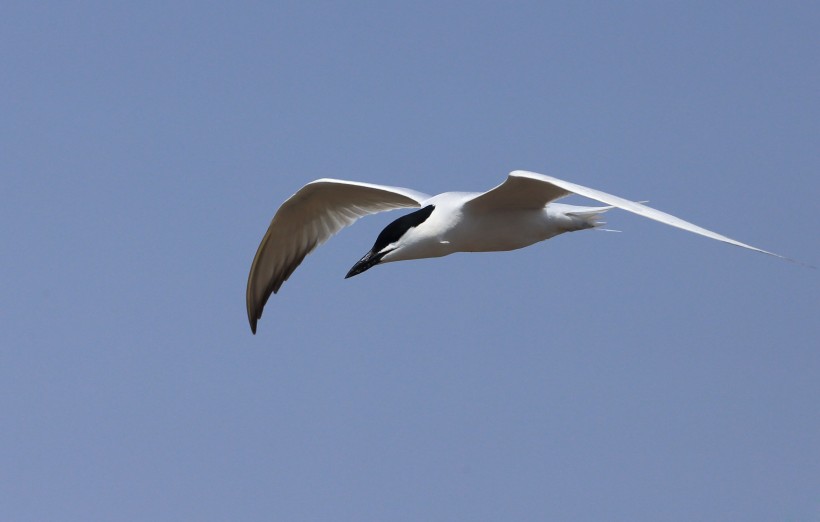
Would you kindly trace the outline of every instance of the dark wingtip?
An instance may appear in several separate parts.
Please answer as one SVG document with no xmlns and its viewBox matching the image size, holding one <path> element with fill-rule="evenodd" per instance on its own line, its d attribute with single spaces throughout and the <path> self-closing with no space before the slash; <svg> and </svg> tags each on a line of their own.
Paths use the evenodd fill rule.
<svg viewBox="0 0 820 522">
<path fill-rule="evenodd" d="M 248 319 L 251 331 L 254 336 L 256 334 L 257 326 L 257 322 L 261 315 L 252 310 L 249 305 L 248 312 Z"/>
<path fill-rule="evenodd" d="M 257 325 L 257 320 L 252 318 L 250 318 L 249 321 L 251 330 L 253 335 L 257 334 L 256 333 Z"/>
</svg>

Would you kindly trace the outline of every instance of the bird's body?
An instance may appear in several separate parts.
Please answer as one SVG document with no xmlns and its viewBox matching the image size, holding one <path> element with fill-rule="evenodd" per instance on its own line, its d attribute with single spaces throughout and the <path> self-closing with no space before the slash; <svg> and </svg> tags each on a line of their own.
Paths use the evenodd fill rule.
<svg viewBox="0 0 820 522">
<path fill-rule="evenodd" d="M 487 252 L 517 250 L 545 240 L 565 232 L 594 227 L 588 220 L 570 215 L 569 212 L 582 212 L 590 208 L 554 203 L 538 209 L 505 209 L 478 212 L 465 207 L 465 203 L 481 193 L 447 192 L 434 197 L 422 203 L 423 206 L 433 205 L 436 211 L 419 227 L 417 232 L 404 248 L 388 253 L 382 258 L 382 262 L 439 257 L 459 252 Z"/>
<path fill-rule="evenodd" d="M 420 208 L 391 222 L 379 235 L 370 251 L 348 272 L 347 278 L 359 274 L 378 264 L 396 261 L 440 257 L 459 252 L 488 252 L 520 249 L 566 232 L 595 228 L 602 224 L 597 219 L 601 213 L 617 207 L 675 227 L 738 246 L 778 257 L 782 256 L 731 239 L 645 205 L 552 177 L 525 171 L 514 171 L 502 184 L 487 192 L 447 192 L 432 197 L 409 189 L 340 180 L 324 179 L 309 183 L 285 202 L 276 213 L 258 249 L 249 274 L 247 293 L 248 318 L 254 333 L 263 308 L 271 293 L 276 293 L 306 255 L 341 229 L 364 215 L 399 208 Z M 602 202 L 608 206 L 588 207 L 563 204 L 554 201 L 571 194 L 577 194 Z"/>
</svg>

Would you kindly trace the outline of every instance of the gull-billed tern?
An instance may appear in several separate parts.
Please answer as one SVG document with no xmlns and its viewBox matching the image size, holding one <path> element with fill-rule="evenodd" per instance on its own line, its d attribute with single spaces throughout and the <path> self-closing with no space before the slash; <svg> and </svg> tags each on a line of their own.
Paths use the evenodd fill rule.
<svg viewBox="0 0 820 522">
<path fill-rule="evenodd" d="M 379 264 L 396 261 L 438 257 L 458 252 L 508 251 L 522 248 L 567 232 L 594 228 L 604 224 L 596 220 L 600 214 L 613 208 L 619 208 L 688 231 L 744 248 L 786 259 L 782 256 L 729 238 L 648 206 L 600 191 L 545 175 L 520 170 L 510 173 L 503 183 L 486 192 L 447 192 L 432 197 L 410 189 L 334 179 L 321 179 L 308 183 L 280 206 L 258 248 L 249 273 L 246 298 L 249 323 L 254 334 L 265 304 L 272 293 L 276 293 L 307 255 L 339 231 L 365 215 L 401 208 L 416 207 L 420 209 L 396 219 L 379 234 L 372 248 L 351 268 L 346 277 L 357 275 Z M 601 202 L 608 206 L 590 207 L 554 203 L 558 199 L 575 194 Z"/>
</svg>

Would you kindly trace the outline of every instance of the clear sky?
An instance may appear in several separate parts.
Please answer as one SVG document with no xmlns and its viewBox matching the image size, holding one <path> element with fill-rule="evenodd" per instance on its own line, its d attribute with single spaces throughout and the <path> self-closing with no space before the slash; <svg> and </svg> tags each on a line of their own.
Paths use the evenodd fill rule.
<svg viewBox="0 0 820 522">
<path fill-rule="evenodd" d="M 820 272 L 613 211 L 608 224 L 624 233 L 585 232 L 566 235 L 525 250 L 390 264 L 345 281 L 343 277 L 397 212 L 365 218 L 311 255 L 268 305 L 254 337 L 247 324 L 244 297 L 248 268 L 277 205 L 309 181 L 325 176 L 408 187 L 428 192 L 490 189 L 514 169 L 533 170 L 633 198 L 745 242 L 818 265 L 818 199 L 820 195 L 820 5 L 815 2 L 99 2 L 6 1 L 0 9 L 0 414 L 0 520 L 9 521 L 545 521 L 810 521 L 820 515 Z"/>
</svg>

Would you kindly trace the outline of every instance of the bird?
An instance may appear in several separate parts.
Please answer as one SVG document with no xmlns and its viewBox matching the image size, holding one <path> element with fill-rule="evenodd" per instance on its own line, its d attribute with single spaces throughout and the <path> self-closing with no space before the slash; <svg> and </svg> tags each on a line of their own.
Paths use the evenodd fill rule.
<svg viewBox="0 0 820 522">
<path fill-rule="evenodd" d="M 271 294 L 275 294 L 308 254 L 345 227 L 366 215 L 402 208 L 418 209 L 391 222 L 378 235 L 372 247 L 347 273 L 345 278 L 356 276 L 378 265 L 398 261 L 440 257 L 459 252 L 480 252 L 507 251 L 523 248 L 567 232 L 600 228 L 604 223 L 598 219 L 606 211 L 617 208 L 681 229 L 729 244 L 791 261 L 787 257 L 740 242 L 638 202 L 547 175 L 516 169 L 501 184 L 485 192 L 447 192 L 432 196 L 411 189 L 353 181 L 325 178 L 308 183 L 282 204 L 275 214 L 258 248 L 250 269 L 246 294 L 247 313 L 252 333 L 256 333 L 257 323 Z M 578 206 L 555 202 L 560 199 L 574 194 L 600 202 L 605 206 Z"/>
</svg>

